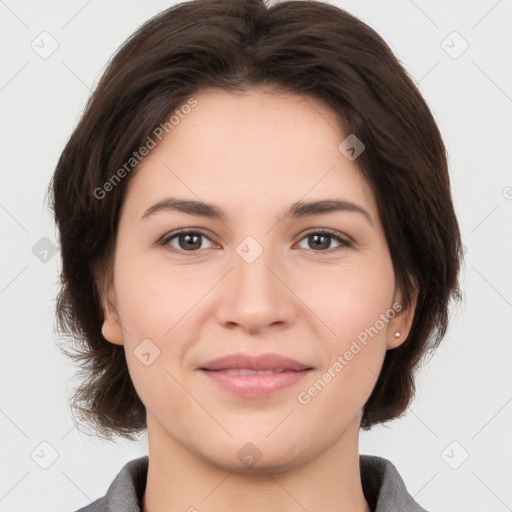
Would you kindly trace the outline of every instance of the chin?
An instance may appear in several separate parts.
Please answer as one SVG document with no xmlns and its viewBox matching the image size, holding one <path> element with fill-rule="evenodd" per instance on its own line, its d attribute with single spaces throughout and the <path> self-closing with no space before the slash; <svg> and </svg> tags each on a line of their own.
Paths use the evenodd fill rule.
<svg viewBox="0 0 512 512">
<path fill-rule="evenodd" d="M 213 453 L 207 449 L 200 450 L 196 452 L 208 463 L 220 469 L 239 474 L 276 474 L 293 468 L 307 462 L 309 450 L 301 443 L 289 438 L 289 445 L 284 444 L 282 439 L 269 440 L 262 436 L 253 435 L 245 433 L 242 438 L 231 439 L 225 444 L 217 443 L 218 449 Z M 296 446 L 300 446 L 299 451 Z"/>
<path fill-rule="evenodd" d="M 235 457 L 236 458 L 225 459 L 224 456 L 221 460 L 217 459 L 207 459 L 210 464 L 222 470 L 242 475 L 254 475 L 277 474 L 292 469 L 301 464 L 297 459 L 285 456 L 281 457 L 277 454 L 274 453 L 270 459 L 264 456 L 253 465 L 247 464 Z"/>
</svg>

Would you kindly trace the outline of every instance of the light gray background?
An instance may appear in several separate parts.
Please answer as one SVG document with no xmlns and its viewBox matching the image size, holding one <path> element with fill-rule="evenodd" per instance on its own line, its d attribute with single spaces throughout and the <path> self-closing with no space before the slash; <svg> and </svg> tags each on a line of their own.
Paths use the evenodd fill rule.
<svg viewBox="0 0 512 512">
<path fill-rule="evenodd" d="M 397 466 L 411 494 L 429 511 L 500 512 L 512 509 L 512 438 L 511 333 L 512 303 L 512 223 L 511 122 L 512 106 L 511 41 L 512 0 L 458 1 L 359 1 L 332 2 L 361 18 L 383 36 L 416 82 L 434 114 L 448 148 L 453 194 L 466 251 L 466 267 L 460 276 L 466 304 L 454 312 L 450 330 L 437 353 L 419 375 L 417 396 L 406 416 L 361 436 L 360 451 L 387 457 Z M 146 437 L 135 443 L 108 444 L 79 434 L 73 424 L 67 400 L 73 385 L 74 366 L 55 349 L 54 304 L 60 262 L 43 236 L 58 246 L 55 228 L 42 200 L 57 159 L 109 57 L 138 26 L 173 2 L 156 1 L 84 0 L 35 2 L 0 0 L 0 41 L 3 59 L 0 71 L 0 128 L 2 184 L 0 190 L 1 256 L 0 291 L 1 326 L 0 421 L 0 512 L 73 511 L 102 495 L 125 462 L 147 453 Z M 39 55 L 51 49 L 52 37 L 59 45 L 51 56 Z M 52 449 L 39 443 L 49 443 L 58 456 L 52 464 Z M 460 56 L 465 39 L 470 46 Z"/>
</svg>

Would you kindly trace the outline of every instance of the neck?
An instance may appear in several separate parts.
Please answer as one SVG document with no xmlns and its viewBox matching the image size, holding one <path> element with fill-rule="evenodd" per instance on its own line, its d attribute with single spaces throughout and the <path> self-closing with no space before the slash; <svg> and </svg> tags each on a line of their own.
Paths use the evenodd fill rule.
<svg viewBox="0 0 512 512">
<path fill-rule="evenodd" d="M 147 483 L 143 501 L 142 512 L 156 512 L 160 510 L 196 512 L 239 511 L 241 507 L 247 512 L 258 512 L 262 510 L 279 510 L 283 512 L 295 512 L 307 510 L 321 510 L 325 512 L 372 512 L 363 494 L 360 473 L 358 445 L 359 423 L 354 422 L 335 443 L 322 453 L 302 464 L 286 468 L 267 468 L 255 472 L 254 468 L 241 472 L 219 467 L 176 442 L 148 415 L 149 462 Z"/>
</svg>

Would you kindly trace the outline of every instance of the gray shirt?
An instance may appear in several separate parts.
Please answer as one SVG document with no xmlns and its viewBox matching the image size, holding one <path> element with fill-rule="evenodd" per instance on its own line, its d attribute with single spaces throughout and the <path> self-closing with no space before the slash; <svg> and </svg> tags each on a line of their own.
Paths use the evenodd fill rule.
<svg viewBox="0 0 512 512">
<path fill-rule="evenodd" d="M 427 512 L 409 495 L 403 480 L 394 465 L 388 460 L 381 457 L 369 455 L 360 455 L 361 480 L 364 494 L 373 512 Z M 109 487 L 105 495 L 76 512 L 142 512 L 142 500 L 146 485 L 149 457 L 145 456 L 130 461 L 122 468 Z"/>
</svg>

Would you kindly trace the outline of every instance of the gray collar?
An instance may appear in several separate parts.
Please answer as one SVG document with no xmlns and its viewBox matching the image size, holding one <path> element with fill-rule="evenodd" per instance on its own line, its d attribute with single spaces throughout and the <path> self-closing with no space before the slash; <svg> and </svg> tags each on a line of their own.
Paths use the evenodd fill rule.
<svg viewBox="0 0 512 512">
<path fill-rule="evenodd" d="M 371 455 L 360 455 L 361 480 L 364 494 L 373 512 L 427 512 L 409 495 L 404 482 L 394 465 L 387 459 Z M 105 495 L 92 503 L 76 512 L 142 512 L 142 499 L 146 485 L 149 456 L 144 456 L 127 462 L 112 482 Z"/>
</svg>

